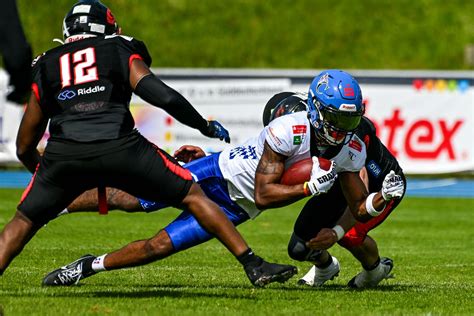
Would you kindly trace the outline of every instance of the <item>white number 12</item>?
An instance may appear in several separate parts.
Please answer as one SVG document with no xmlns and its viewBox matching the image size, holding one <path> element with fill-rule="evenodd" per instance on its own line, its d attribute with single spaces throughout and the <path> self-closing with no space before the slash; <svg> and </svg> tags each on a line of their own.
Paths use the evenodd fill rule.
<svg viewBox="0 0 474 316">
<path fill-rule="evenodd" d="M 94 47 L 90 47 L 85 49 L 77 51 L 72 54 L 72 62 L 74 66 L 74 85 L 81 84 L 93 81 L 98 80 L 98 71 L 95 65 L 96 60 L 95 51 Z M 72 76 L 71 75 L 71 62 L 70 53 L 66 53 L 60 57 L 60 69 L 62 88 L 66 87 L 71 85 Z"/>
</svg>

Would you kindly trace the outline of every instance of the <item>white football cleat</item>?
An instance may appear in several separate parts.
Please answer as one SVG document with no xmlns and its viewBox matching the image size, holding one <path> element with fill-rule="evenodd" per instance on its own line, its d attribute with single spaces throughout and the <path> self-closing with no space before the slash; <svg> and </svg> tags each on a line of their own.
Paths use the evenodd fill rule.
<svg viewBox="0 0 474 316">
<path fill-rule="evenodd" d="M 338 275 L 340 270 L 340 266 L 337 258 L 332 256 L 332 263 L 327 267 L 323 269 L 318 268 L 314 264 L 311 268 L 298 282 L 299 285 L 306 285 L 315 287 L 319 287 L 323 285 L 326 281 L 334 279 Z"/>
<path fill-rule="evenodd" d="M 393 275 L 390 274 L 393 268 L 393 260 L 389 258 L 381 258 L 378 266 L 374 269 L 370 271 L 365 270 L 365 269 L 349 281 L 348 286 L 354 288 L 368 288 L 377 286 L 383 279 L 393 278 Z"/>
</svg>

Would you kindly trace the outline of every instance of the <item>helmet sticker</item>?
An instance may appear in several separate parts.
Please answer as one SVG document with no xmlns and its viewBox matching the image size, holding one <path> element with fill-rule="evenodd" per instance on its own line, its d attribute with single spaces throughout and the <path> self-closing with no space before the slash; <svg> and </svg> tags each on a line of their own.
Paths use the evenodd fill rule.
<svg viewBox="0 0 474 316">
<path fill-rule="evenodd" d="M 339 110 L 343 111 L 352 112 L 357 112 L 357 106 L 354 104 L 341 104 L 341 107 L 340 105 Z"/>
<path fill-rule="evenodd" d="M 344 96 L 347 97 L 354 97 L 355 95 L 354 89 L 349 85 L 346 85 L 349 87 L 345 87 L 343 90 L 344 92 Z"/>
<path fill-rule="evenodd" d="M 89 13 L 91 8 L 91 5 L 78 5 L 74 7 L 72 14 L 83 13 Z"/>
<path fill-rule="evenodd" d="M 105 33 L 105 25 L 93 23 L 90 23 L 89 25 L 90 27 L 90 31 L 93 32 L 101 33 Z"/>
</svg>

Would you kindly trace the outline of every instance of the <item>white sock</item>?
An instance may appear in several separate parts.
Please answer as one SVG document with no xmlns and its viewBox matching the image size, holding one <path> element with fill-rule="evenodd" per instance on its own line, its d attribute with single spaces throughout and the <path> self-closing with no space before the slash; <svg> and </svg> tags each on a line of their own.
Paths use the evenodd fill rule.
<svg viewBox="0 0 474 316">
<path fill-rule="evenodd" d="M 94 272 L 98 272 L 105 271 L 106 269 L 104 266 L 104 260 L 107 254 L 105 254 L 96 258 L 92 263 L 92 269 Z"/>
</svg>

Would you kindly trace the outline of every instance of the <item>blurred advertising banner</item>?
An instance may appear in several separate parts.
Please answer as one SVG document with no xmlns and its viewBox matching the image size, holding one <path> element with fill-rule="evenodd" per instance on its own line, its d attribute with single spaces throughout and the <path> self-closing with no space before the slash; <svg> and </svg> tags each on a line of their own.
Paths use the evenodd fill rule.
<svg viewBox="0 0 474 316">
<path fill-rule="evenodd" d="M 375 124 L 382 141 L 397 158 L 407 174 L 435 174 L 474 171 L 474 72 L 429 72 L 351 71 L 360 82 L 367 108 L 366 114 Z M 170 69 L 156 71 L 166 83 L 184 95 L 205 118 L 219 120 L 231 133 L 232 145 L 239 144 L 248 138 L 257 136 L 262 128 L 262 113 L 267 100 L 276 93 L 283 91 L 306 92 L 313 75 L 319 71 L 197 70 Z M 145 104 L 140 98 L 133 96 L 131 108 L 137 127 L 145 137 L 171 153 L 184 144 L 200 145 L 207 152 L 220 151 L 229 145 L 214 139 L 205 138 L 198 132 L 181 124 L 161 110 Z M 14 143 L 22 108 L 0 102 L 0 163 L 16 161 Z M 4 98 L 6 76 L 0 77 L 0 97 Z M 48 136 L 42 142 L 43 147 Z"/>
<path fill-rule="evenodd" d="M 419 88 L 413 86 L 379 85 L 361 85 L 367 105 L 366 116 L 373 120 L 377 128 L 379 137 L 385 145 L 397 158 L 403 169 L 412 174 L 450 173 L 470 170 L 474 170 L 474 87 L 457 89 L 443 89 Z"/>
</svg>

